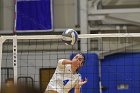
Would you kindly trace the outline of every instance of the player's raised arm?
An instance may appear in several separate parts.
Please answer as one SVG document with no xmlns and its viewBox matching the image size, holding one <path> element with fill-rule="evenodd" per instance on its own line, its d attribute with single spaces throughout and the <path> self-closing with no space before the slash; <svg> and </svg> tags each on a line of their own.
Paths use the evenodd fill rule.
<svg viewBox="0 0 140 93">
<path fill-rule="evenodd" d="M 87 84 L 87 79 L 85 78 L 84 82 L 83 80 L 78 82 L 78 84 L 76 84 L 75 89 L 75 93 L 80 93 L 80 89 L 86 82 Z"/>
<path fill-rule="evenodd" d="M 62 59 L 58 61 L 58 65 L 61 65 L 59 66 L 64 65 L 68 65 L 66 64 L 74 65 L 78 65 L 77 61 L 79 61 L 75 59 L 73 60 L 66 59 Z"/>
<path fill-rule="evenodd" d="M 64 65 L 68 64 L 72 64 L 73 61 L 72 60 L 64 59 L 62 63 Z"/>
</svg>

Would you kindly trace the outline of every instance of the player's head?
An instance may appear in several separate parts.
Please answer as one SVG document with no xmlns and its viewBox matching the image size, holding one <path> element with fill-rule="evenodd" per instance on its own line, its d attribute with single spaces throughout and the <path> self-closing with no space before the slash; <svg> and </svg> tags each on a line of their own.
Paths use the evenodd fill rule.
<svg viewBox="0 0 140 93">
<path fill-rule="evenodd" d="M 79 67 L 83 66 L 85 62 L 85 58 L 84 54 L 80 53 L 77 53 L 72 60 L 75 60 L 76 59 L 78 63 L 79 61 L 79 66 L 77 67 Z"/>
</svg>

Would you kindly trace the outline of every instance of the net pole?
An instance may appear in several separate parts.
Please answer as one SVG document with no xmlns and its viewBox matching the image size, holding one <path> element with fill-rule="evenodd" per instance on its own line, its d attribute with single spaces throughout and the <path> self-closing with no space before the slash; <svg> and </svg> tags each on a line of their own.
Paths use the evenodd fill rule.
<svg viewBox="0 0 140 93">
<path fill-rule="evenodd" d="M 0 91 L 1 89 L 1 80 L 2 82 L 1 77 L 1 72 L 2 60 L 2 42 L 0 42 Z"/>
<path fill-rule="evenodd" d="M 14 75 L 14 84 L 17 84 L 17 74 L 18 76 L 17 71 L 17 40 L 16 36 L 13 40 L 13 63 Z"/>
<path fill-rule="evenodd" d="M 0 91 L 2 87 L 1 85 L 2 81 L 1 76 L 2 76 L 1 72 L 2 62 L 2 55 L 3 43 L 5 40 L 5 39 L 1 37 L 0 40 Z"/>
</svg>

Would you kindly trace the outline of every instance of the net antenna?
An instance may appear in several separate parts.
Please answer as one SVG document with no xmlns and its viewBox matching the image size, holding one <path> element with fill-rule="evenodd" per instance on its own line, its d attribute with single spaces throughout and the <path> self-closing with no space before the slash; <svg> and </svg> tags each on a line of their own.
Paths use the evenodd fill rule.
<svg viewBox="0 0 140 93">
<path fill-rule="evenodd" d="M 17 70 L 17 40 L 35 40 L 33 39 L 38 40 L 44 39 L 48 40 L 46 39 L 51 40 L 56 40 L 60 39 L 60 40 L 62 39 L 62 35 L 31 35 L 33 36 L 29 35 L 21 36 L 22 35 L 18 36 L 19 35 L 7 36 L 8 35 L 4 36 L 4 35 L 0 37 L 0 67 L 2 67 L 2 54 L 3 44 L 6 40 L 10 39 L 13 40 L 13 62 L 14 78 L 14 82 L 16 85 L 17 81 L 17 75 L 18 77 L 17 73 L 18 75 Z M 120 37 L 125 37 L 123 38 L 128 37 L 140 37 L 140 33 L 110 33 L 108 34 L 79 34 L 79 39 L 83 38 L 87 39 L 88 38 L 110 38 L 117 37 L 115 38 Z M 1 81 L 2 83 L 1 74 L 2 76 L 1 72 L 1 68 L 0 71 L 0 89 L 1 87 Z"/>
</svg>

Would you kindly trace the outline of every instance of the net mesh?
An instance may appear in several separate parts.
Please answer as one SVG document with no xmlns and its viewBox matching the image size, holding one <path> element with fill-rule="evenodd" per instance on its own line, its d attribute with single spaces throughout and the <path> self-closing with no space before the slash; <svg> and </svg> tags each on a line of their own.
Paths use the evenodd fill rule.
<svg viewBox="0 0 140 93">
<path fill-rule="evenodd" d="M 99 65 L 97 64 L 90 65 L 86 65 L 87 68 L 91 68 L 89 71 L 89 69 L 82 73 L 86 73 L 85 77 L 90 77 L 88 83 L 83 87 L 81 91 L 84 91 L 84 93 L 91 93 L 95 91 L 99 93 L 99 89 L 101 91 L 108 91 L 108 93 L 112 93 L 114 91 L 128 90 L 132 93 L 139 90 L 140 87 L 138 86 L 140 79 L 139 75 L 140 67 L 139 69 L 140 64 L 139 62 L 140 58 L 139 47 L 139 37 L 124 37 L 118 38 L 120 37 L 110 38 L 106 37 L 102 38 L 92 38 L 88 39 L 88 46 L 90 46 L 90 50 L 87 51 L 86 55 L 91 53 L 95 53 L 98 55 L 98 59 L 102 59 L 98 61 Z M 28 85 L 39 87 L 43 93 L 45 89 L 56 68 L 58 60 L 61 59 L 69 59 L 71 54 L 72 53 L 83 52 L 81 51 L 80 50 L 80 41 L 74 46 L 68 46 L 64 44 L 65 43 L 60 40 L 49 40 L 43 39 L 39 40 L 35 39 L 34 40 L 30 40 L 26 39 L 28 40 L 18 40 L 17 43 L 18 50 L 17 57 L 17 70 L 18 82 Z M 5 80 L 9 78 L 14 78 L 13 71 L 13 61 L 12 63 L 13 57 L 13 51 L 12 40 L 6 40 L 3 45 L 2 62 L 2 85 L 5 85 Z M 95 62 L 92 58 L 88 56 L 87 59 L 92 61 L 94 61 L 89 64 L 91 64 Z M 90 72 L 90 70 L 95 70 L 93 69 L 97 67 L 97 68 L 95 72 Z M 92 78 L 91 75 L 99 77 L 97 78 Z M 133 87 L 132 85 L 137 85 L 137 87 Z M 98 87 L 93 87 L 95 86 L 100 86 Z"/>
<path fill-rule="evenodd" d="M 64 58 L 68 59 L 70 58 L 70 54 L 75 52 L 78 51 L 78 44 L 77 44 L 74 46 L 67 46 L 60 40 L 45 40 L 41 39 L 43 40 L 18 40 L 17 43 L 18 50 L 17 55 L 17 68 L 18 82 L 23 83 L 21 84 L 26 84 L 38 87 L 42 87 L 44 89 L 42 89 L 43 91 L 46 87 L 46 85 L 49 81 L 47 79 L 47 82 L 44 78 L 51 78 L 50 76 L 51 72 L 48 72 L 47 68 L 51 68 L 54 73 L 54 71 L 57 65 L 58 60 Z M 6 85 L 5 84 L 6 79 L 10 78 L 14 78 L 13 65 L 13 44 L 12 40 L 6 40 L 4 44 L 3 43 L 3 47 L 2 66 L 2 85 Z M 43 74 L 46 73 L 46 75 L 50 77 L 47 77 Z M 41 81 L 41 79 L 43 83 L 39 82 Z M 42 86 L 39 85 L 41 84 Z M 42 75 L 42 79 L 41 78 Z M 44 80 L 42 80 L 43 78 Z"/>
</svg>

